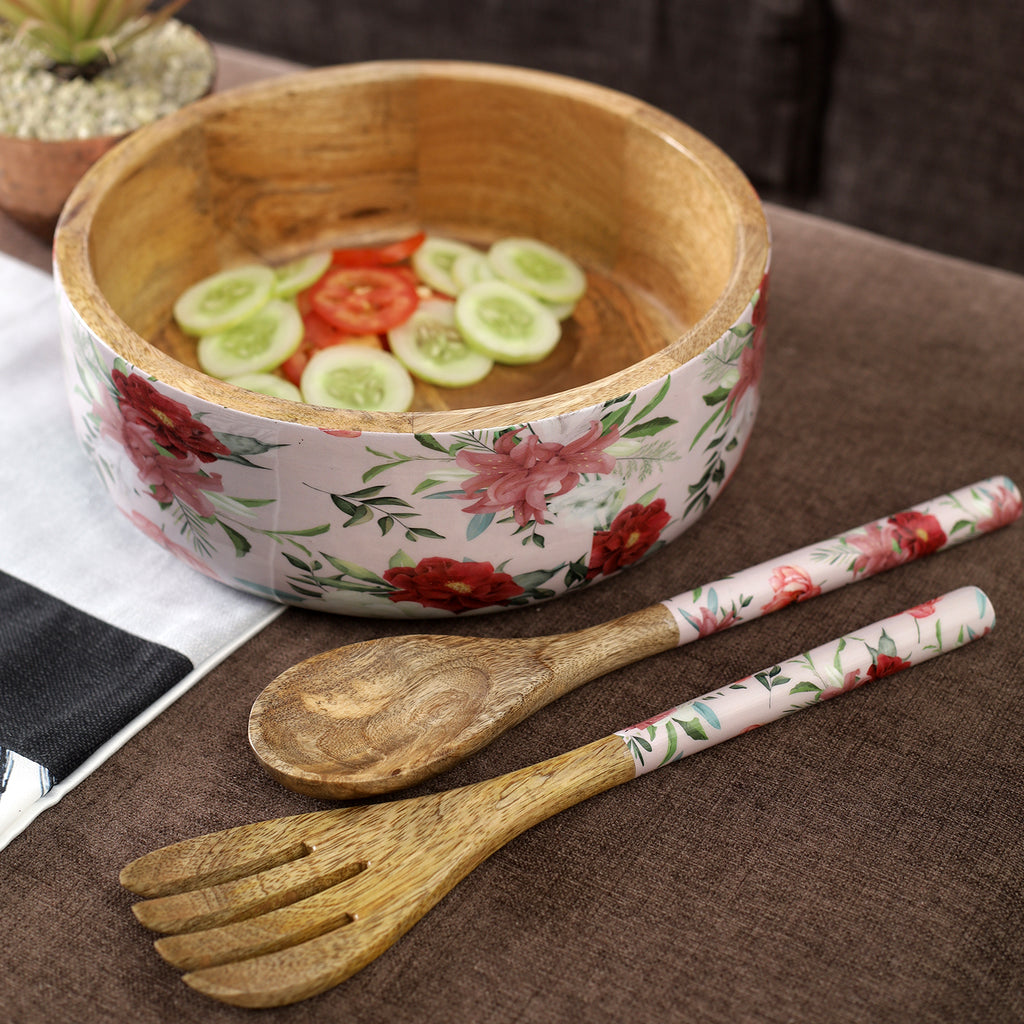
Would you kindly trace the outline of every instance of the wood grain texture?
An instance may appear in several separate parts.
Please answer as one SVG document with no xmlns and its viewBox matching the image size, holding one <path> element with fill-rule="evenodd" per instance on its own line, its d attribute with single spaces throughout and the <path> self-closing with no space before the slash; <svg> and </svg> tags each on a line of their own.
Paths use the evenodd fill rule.
<svg viewBox="0 0 1024 1024">
<path fill-rule="evenodd" d="M 343 799 L 380 794 L 418 783 L 454 765 L 545 705 L 587 681 L 648 656 L 676 647 L 680 635 L 670 612 L 660 604 L 603 624 L 557 636 L 494 639 L 430 635 L 413 635 L 379 638 L 325 652 L 290 668 L 268 685 L 255 701 L 249 717 L 249 742 L 258 760 L 271 775 L 288 788 L 320 798 Z"/>
<path fill-rule="evenodd" d="M 185 971 L 185 983 L 215 999 L 247 1007 L 281 1006 L 309 997 L 340 983 L 384 952 L 477 865 L 519 834 L 556 813 L 634 777 L 633 761 L 621 739 L 613 735 L 531 767 L 465 787 L 412 799 L 319 812 L 234 828 L 157 850 L 125 866 L 120 875 L 123 886 L 151 898 L 132 908 L 142 925 L 165 934 L 155 946 L 167 961 Z"/>
<path fill-rule="evenodd" d="M 761 282 L 768 253 L 767 227 L 758 198 L 738 169 L 700 134 L 635 99 L 595 86 L 540 72 L 465 63 L 424 61 L 375 63 L 305 72 L 215 95 L 130 136 L 98 164 L 73 193 L 58 225 L 54 255 L 64 287 L 89 326 L 133 364 L 189 394 L 254 414 L 335 429 L 430 432 L 512 424 L 584 407 L 631 392 L 704 350 L 734 323 Z M 221 267 L 255 259 L 274 262 L 313 248 L 394 239 L 421 228 L 482 244 L 510 233 L 535 235 L 573 255 L 588 271 L 591 287 L 560 352 L 531 368 L 505 368 L 482 386 L 463 392 L 421 387 L 411 413 L 370 414 L 305 406 L 243 391 L 198 372 L 191 349 L 171 325 L 172 302 L 189 284 Z"/>
</svg>

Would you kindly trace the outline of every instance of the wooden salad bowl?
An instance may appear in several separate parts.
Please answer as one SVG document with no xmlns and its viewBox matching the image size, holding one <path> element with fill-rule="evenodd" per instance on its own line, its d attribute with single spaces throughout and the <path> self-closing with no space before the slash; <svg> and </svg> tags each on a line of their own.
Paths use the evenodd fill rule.
<svg viewBox="0 0 1024 1024">
<path fill-rule="evenodd" d="M 279 600 L 347 614 L 421 616 L 496 610 L 557 596 L 639 561 L 681 533 L 707 509 L 739 463 L 757 412 L 770 242 L 761 202 L 734 163 L 708 140 L 673 118 L 627 95 L 548 73 L 471 62 L 373 62 L 305 72 L 209 97 L 132 135 L 92 167 L 71 195 L 57 228 L 54 250 L 72 409 L 82 445 L 101 469 L 115 502 L 141 529 L 197 568 L 230 585 Z M 572 256 L 586 271 L 587 288 L 553 353 L 538 363 L 496 367 L 481 383 L 459 389 L 418 382 L 408 412 L 378 412 L 328 408 L 250 392 L 201 372 L 193 339 L 181 332 L 170 313 L 178 295 L 208 274 L 255 260 L 273 265 L 319 249 L 386 243 L 422 231 L 485 247 L 502 236 L 532 236 Z"/>
</svg>

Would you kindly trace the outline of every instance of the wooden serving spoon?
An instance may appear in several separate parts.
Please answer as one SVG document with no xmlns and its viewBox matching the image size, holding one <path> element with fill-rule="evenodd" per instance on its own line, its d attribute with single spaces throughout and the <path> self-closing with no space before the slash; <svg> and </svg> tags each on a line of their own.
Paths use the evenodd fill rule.
<svg viewBox="0 0 1024 1024">
<path fill-rule="evenodd" d="M 322 798 L 343 799 L 379 794 L 415 784 L 448 768 L 561 695 L 598 676 L 653 655 L 956 544 L 1009 523 L 1021 513 L 1020 492 L 1006 477 L 994 477 L 777 558 L 610 622 L 565 634 L 532 638 L 495 639 L 421 635 L 375 639 L 325 652 L 290 668 L 273 680 L 254 702 L 249 719 L 249 742 L 258 760 L 274 778 L 295 791 Z"/>
<path fill-rule="evenodd" d="M 477 865 L 523 831 L 589 797 L 793 712 L 956 648 L 988 633 L 995 615 L 983 591 L 967 586 L 689 701 L 653 718 L 538 764 L 467 786 L 409 799 L 316 811 L 237 827 L 183 841 L 142 856 L 122 868 L 120 883 L 146 899 L 132 907 L 141 924 L 164 935 L 154 944 L 163 959 L 185 971 L 186 984 L 215 999 L 247 1007 L 279 1006 L 307 998 L 343 981 L 384 952 Z"/>
</svg>

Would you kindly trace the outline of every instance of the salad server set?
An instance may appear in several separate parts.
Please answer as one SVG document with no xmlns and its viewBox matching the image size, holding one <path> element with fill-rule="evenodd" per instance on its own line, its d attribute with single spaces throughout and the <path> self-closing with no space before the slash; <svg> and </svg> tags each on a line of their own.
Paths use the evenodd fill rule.
<svg viewBox="0 0 1024 1024">
<path fill-rule="evenodd" d="M 991 602 L 981 589 L 968 585 L 864 627 L 545 762 L 467 786 L 412 798 L 319 811 L 229 829 L 177 843 L 133 860 L 121 871 L 121 885 L 145 898 L 132 909 L 143 926 L 163 934 L 155 948 L 193 988 L 223 1002 L 252 1007 L 284 1005 L 313 996 L 345 980 L 385 951 L 477 865 L 525 830 L 580 801 L 781 717 L 963 646 L 989 633 L 996 620 Z M 993 477 L 682 594 L 606 624 L 552 637 L 492 640 L 423 635 L 374 640 L 318 655 L 283 673 L 257 698 L 250 715 L 249 744 L 273 778 L 302 793 L 339 800 L 378 794 L 418 783 L 446 769 L 559 696 L 607 672 L 1007 526 L 1021 515 L 1021 493 L 1007 477 Z"/>
</svg>

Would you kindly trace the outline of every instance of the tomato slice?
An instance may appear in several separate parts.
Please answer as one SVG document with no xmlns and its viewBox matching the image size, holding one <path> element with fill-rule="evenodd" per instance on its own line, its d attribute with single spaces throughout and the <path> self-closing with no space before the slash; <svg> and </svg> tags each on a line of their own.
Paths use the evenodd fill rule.
<svg viewBox="0 0 1024 1024">
<path fill-rule="evenodd" d="M 405 239 L 384 246 L 374 247 L 337 249 L 333 251 L 332 265 L 350 268 L 356 267 L 383 266 L 399 263 L 407 259 L 416 251 L 426 238 L 425 232 L 419 232 Z"/>
<path fill-rule="evenodd" d="M 354 344 L 381 349 L 386 348 L 380 336 L 375 334 L 355 335 L 337 328 L 314 311 L 310 310 L 302 315 L 304 334 L 299 348 L 280 367 L 281 372 L 290 381 L 298 387 L 304 369 L 311 357 L 318 351 L 338 345 L 347 344 Z"/>
<path fill-rule="evenodd" d="M 341 330 L 329 322 L 315 311 L 311 309 L 302 316 L 304 328 L 304 345 L 314 349 L 322 349 L 337 344 L 343 343 L 351 338 L 351 334 Z"/>
<path fill-rule="evenodd" d="M 357 268 L 331 267 L 311 290 L 312 309 L 334 326 L 352 334 L 377 334 L 385 332 L 405 322 L 415 310 L 418 302 L 416 290 L 402 273 L 389 267 L 365 267 Z"/>
<path fill-rule="evenodd" d="M 314 350 L 304 344 L 278 368 L 285 378 L 297 387 L 300 383 L 302 374 Z"/>
</svg>

